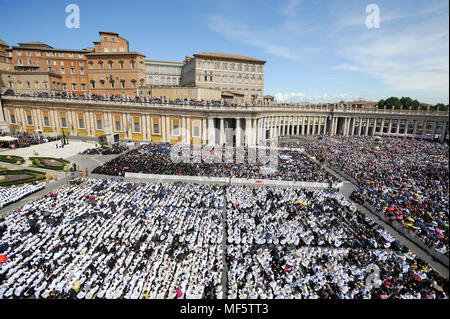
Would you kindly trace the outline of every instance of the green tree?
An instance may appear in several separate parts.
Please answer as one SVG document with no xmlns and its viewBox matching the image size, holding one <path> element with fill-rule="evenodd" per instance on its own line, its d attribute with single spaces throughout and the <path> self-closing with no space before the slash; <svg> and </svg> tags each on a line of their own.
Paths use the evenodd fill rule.
<svg viewBox="0 0 450 319">
<path fill-rule="evenodd" d="M 441 111 L 448 111 L 448 105 L 444 105 L 443 103 L 439 103 L 435 105 L 435 109 Z"/>
<path fill-rule="evenodd" d="M 386 108 L 389 109 L 400 109 L 401 105 L 401 102 L 399 98 L 395 97 L 391 97 L 387 99 L 386 98 L 385 104 L 386 102 Z"/>
</svg>

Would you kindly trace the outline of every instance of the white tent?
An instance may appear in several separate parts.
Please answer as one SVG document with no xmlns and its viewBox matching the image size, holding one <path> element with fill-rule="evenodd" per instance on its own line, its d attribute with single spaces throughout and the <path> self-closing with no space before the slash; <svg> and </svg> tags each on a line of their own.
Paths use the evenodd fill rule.
<svg viewBox="0 0 450 319">
<path fill-rule="evenodd" d="M 0 138 L 0 142 L 11 142 L 19 139 L 14 137 L 8 136 L 1 136 Z"/>
</svg>

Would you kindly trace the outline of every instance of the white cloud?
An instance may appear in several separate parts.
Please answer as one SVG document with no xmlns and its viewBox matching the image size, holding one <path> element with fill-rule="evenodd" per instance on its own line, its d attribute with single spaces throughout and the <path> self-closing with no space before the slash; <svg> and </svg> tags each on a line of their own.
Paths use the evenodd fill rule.
<svg viewBox="0 0 450 319">
<path fill-rule="evenodd" d="M 448 99 L 449 91 L 449 47 L 448 17 L 444 19 L 435 17 L 423 23 L 410 25 L 400 29 L 382 28 L 377 32 L 367 31 L 362 34 L 353 36 L 350 41 L 340 41 L 338 45 L 342 54 L 349 62 L 336 66 L 332 69 L 350 71 L 360 71 L 372 77 L 379 79 L 392 90 L 407 91 L 398 94 L 410 92 L 421 95 L 430 94 Z"/>
<path fill-rule="evenodd" d="M 256 31 L 250 30 L 247 26 L 219 15 L 211 15 L 209 18 L 209 28 L 218 33 L 222 34 L 225 38 L 248 45 L 249 44 L 262 49 L 265 53 L 284 58 L 294 60 L 300 59 L 299 55 L 293 53 L 291 49 L 286 45 L 276 44 L 275 39 L 271 38 L 265 31 Z"/>
<path fill-rule="evenodd" d="M 357 71 L 360 69 L 357 66 L 346 63 L 344 63 L 332 67 L 332 69 L 336 70 L 351 71 Z"/>
<path fill-rule="evenodd" d="M 447 0 L 444 0 L 432 6 L 424 9 L 407 13 L 404 12 L 400 13 L 390 11 L 383 6 L 379 6 L 380 10 L 380 25 L 382 28 L 384 23 L 397 21 L 403 19 L 408 19 L 426 16 L 427 15 L 448 10 L 448 5 Z M 362 10 L 356 14 L 349 16 L 347 13 L 344 18 L 338 20 L 336 26 L 340 28 L 353 27 L 365 27 L 365 21 L 368 14 L 364 12 L 365 7 L 361 6 Z"/>
<path fill-rule="evenodd" d="M 321 95 L 308 95 L 304 93 L 300 92 L 291 92 L 289 93 L 276 93 L 274 96 L 277 102 L 283 103 L 286 102 L 298 103 L 305 102 L 317 103 L 321 102 L 323 103 L 341 101 L 349 101 L 361 99 L 359 96 L 353 96 L 349 94 L 345 93 L 332 95 L 325 93 Z"/>
<path fill-rule="evenodd" d="M 279 9 L 279 13 L 284 16 L 287 17 L 297 17 L 298 15 L 298 8 L 303 1 L 304 0 L 290 0 L 290 1 Z"/>
</svg>

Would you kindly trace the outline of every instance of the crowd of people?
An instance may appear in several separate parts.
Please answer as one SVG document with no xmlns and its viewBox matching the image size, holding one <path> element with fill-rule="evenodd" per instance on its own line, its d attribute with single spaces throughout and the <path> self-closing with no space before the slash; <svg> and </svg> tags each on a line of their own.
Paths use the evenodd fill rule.
<svg viewBox="0 0 450 319">
<path fill-rule="evenodd" d="M 188 99 L 190 98 L 172 100 L 168 97 L 163 96 L 161 97 L 139 96 L 131 97 L 127 94 L 116 95 L 106 94 L 100 95 L 91 93 L 87 93 L 78 95 L 71 92 L 43 92 L 35 91 L 31 93 L 24 93 L 16 94 L 16 96 L 20 96 L 44 98 L 51 98 L 72 99 L 85 100 L 104 101 L 127 102 L 162 104 L 192 105 L 215 106 L 238 106 L 223 99 L 220 100 L 202 99 Z"/>
<path fill-rule="evenodd" d="M 254 299 L 258 298 L 295 299 L 337 299 L 372 298 L 391 299 L 395 298 L 410 299 L 420 298 L 425 299 L 448 298 L 448 282 L 404 247 L 380 226 L 361 213 L 339 193 L 327 190 L 316 191 L 272 188 L 229 187 L 226 191 L 227 215 L 227 226 L 228 298 Z"/>
<path fill-rule="evenodd" d="M 435 299 L 448 298 L 448 282 L 398 242 L 380 226 L 358 211 L 336 191 L 203 185 L 180 183 L 167 184 L 135 183 L 111 179 L 100 180 L 84 178 L 81 185 L 71 185 L 38 199 L 0 220 L 0 298 L 152 299 L 156 298 L 209 299 L 227 297 L 231 299 L 282 298 L 376 298 Z M 221 282 L 225 274 L 226 285 Z"/>
<path fill-rule="evenodd" d="M 366 202 L 374 206 L 377 211 L 381 212 L 390 220 L 395 220 L 405 227 L 410 233 L 414 233 L 428 246 L 448 256 L 449 252 L 448 236 L 449 232 L 449 149 L 447 144 L 414 139 L 383 138 L 381 146 L 375 145 L 372 137 L 325 137 L 321 140 L 304 144 L 306 151 L 321 161 L 326 161 L 333 167 L 355 179 L 358 184 L 358 190 L 352 194 L 352 198 L 361 204 Z"/>
<path fill-rule="evenodd" d="M 263 163 L 256 158 L 253 164 L 249 162 L 249 150 L 244 148 L 243 159 L 240 164 L 235 154 L 230 155 L 223 148 L 221 152 L 197 152 L 193 146 L 183 146 L 188 148 L 189 159 L 185 157 L 181 162 L 171 160 L 171 153 L 172 144 L 163 143 L 161 144 L 151 144 L 143 145 L 104 164 L 94 169 L 92 173 L 119 176 L 124 176 L 126 172 L 153 174 L 224 177 L 229 177 L 253 179 L 263 179 L 328 183 L 340 182 L 338 178 L 321 169 L 316 163 L 300 152 L 289 150 L 280 151 L 278 155 L 278 162 L 276 167 L 272 167 L 271 162 Z"/>
<path fill-rule="evenodd" d="M 222 187 L 179 184 L 164 185 L 160 184 L 134 184 L 123 181 L 85 179 L 85 185 L 72 185 L 29 204 L 0 221 L 0 279 L 0 298 L 104 298 L 108 299 L 199 298 L 222 298 L 222 231 L 223 191 Z"/>
<path fill-rule="evenodd" d="M 87 149 L 79 154 L 83 155 L 114 155 L 123 153 L 128 151 L 129 147 L 126 145 L 121 145 L 117 144 L 110 147 L 104 148 L 99 147 L 88 149 Z"/>
<path fill-rule="evenodd" d="M 10 142 L 0 141 L 0 148 L 9 148 L 13 147 L 18 148 L 22 148 L 45 143 L 55 141 L 60 138 L 56 136 L 45 136 L 41 134 L 32 134 L 25 132 L 18 132 L 14 133 L 0 133 L 0 136 L 10 136 L 18 139 Z"/>
<path fill-rule="evenodd" d="M 44 183 L 33 183 L 31 184 L 27 184 L 20 186 L 4 187 L 0 187 L 0 209 L 8 205 L 18 201 L 23 198 L 42 189 L 46 188 L 45 187 Z"/>
</svg>

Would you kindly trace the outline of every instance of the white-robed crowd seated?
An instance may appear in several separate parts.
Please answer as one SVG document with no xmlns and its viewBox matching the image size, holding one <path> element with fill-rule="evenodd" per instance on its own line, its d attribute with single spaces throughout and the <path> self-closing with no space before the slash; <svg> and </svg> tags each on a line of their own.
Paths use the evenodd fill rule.
<svg viewBox="0 0 450 319">
<path fill-rule="evenodd" d="M 229 298 L 448 298 L 448 282 L 401 245 L 378 225 L 359 212 L 337 192 L 328 190 L 313 191 L 275 188 L 225 187 L 179 183 L 170 184 L 132 183 L 126 181 L 85 179 L 81 185 L 70 185 L 29 204 L 0 220 L 0 298 L 104 298 L 108 299 L 173 298 L 222 298 L 225 292 Z M 370 264 L 377 264 L 381 273 L 372 283 L 381 286 L 370 289 L 367 279 Z M 224 267 L 223 248 L 228 269 L 226 291 L 222 291 L 222 279 Z"/>
<path fill-rule="evenodd" d="M 339 193 L 327 190 L 317 191 L 271 188 L 262 189 L 247 187 L 229 187 L 226 192 L 227 202 L 228 246 L 227 250 L 228 272 L 228 298 L 254 299 L 259 298 L 290 299 L 294 298 L 307 299 L 330 298 L 334 299 L 375 298 L 427 299 L 448 298 L 448 281 L 444 279 L 422 260 L 409 251 L 379 225 L 375 223 L 360 212 Z M 378 269 L 376 276 L 372 275 L 374 264 Z"/>
<path fill-rule="evenodd" d="M 0 264 L 0 298 L 145 298 L 222 298 L 221 284 L 222 262 L 222 229 L 223 189 L 218 186 L 142 184 L 135 184 L 112 180 L 106 181 L 85 179 L 86 185 L 72 185 L 25 206 L 0 222 L 0 253 L 5 260 Z"/>
<path fill-rule="evenodd" d="M 45 188 L 45 183 L 34 183 L 32 184 L 27 184 L 20 186 L 0 187 L 0 209 L 8 205 L 18 201 L 23 198 L 29 195 Z"/>
</svg>

